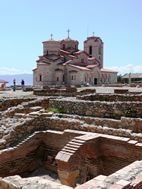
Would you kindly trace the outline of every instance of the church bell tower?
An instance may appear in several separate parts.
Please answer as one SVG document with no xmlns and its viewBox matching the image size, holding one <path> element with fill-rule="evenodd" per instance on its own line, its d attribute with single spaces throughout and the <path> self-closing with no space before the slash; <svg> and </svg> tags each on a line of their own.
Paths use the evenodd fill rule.
<svg viewBox="0 0 142 189">
<path fill-rule="evenodd" d="M 87 52 L 90 57 L 95 57 L 100 63 L 100 68 L 104 67 L 103 66 L 103 42 L 100 37 L 97 37 L 93 35 L 94 36 L 88 37 L 87 36 L 87 40 L 84 41 L 84 51 Z"/>
</svg>

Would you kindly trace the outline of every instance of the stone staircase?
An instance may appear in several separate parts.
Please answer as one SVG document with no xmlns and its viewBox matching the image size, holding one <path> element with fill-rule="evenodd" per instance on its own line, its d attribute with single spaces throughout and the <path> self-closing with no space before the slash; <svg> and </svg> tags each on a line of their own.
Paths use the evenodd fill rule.
<svg viewBox="0 0 142 189">
<path fill-rule="evenodd" d="M 64 152 L 74 153 L 84 144 L 85 140 L 78 139 L 76 136 L 74 139 L 73 139 L 68 143 L 66 145 L 62 150 Z"/>
<path fill-rule="evenodd" d="M 81 147 L 82 146 L 89 140 L 95 137 L 93 136 L 88 137 L 85 135 L 81 136 L 78 136 L 74 138 L 65 145 L 62 149 L 57 155 L 55 159 L 58 160 L 64 161 L 65 160 L 65 156 L 67 161 L 74 155 L 76 154 Z"/>
</svg>

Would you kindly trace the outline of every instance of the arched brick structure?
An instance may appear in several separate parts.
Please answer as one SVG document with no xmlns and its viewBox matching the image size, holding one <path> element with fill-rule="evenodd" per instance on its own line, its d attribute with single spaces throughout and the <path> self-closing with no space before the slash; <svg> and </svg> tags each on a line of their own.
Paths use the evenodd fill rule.
<svg viewBox="0 0 142 189">
<path fill-rule="evenodd" d="M 77 183 L 81 184 L 99 175 L 103 175 L 107 176 L 128 165 L 138 159 L 142 159 L 142 151 L 140 151 L 140 146 L 136 144 L 138 142 L 133 141 L 128 138 L 117 137 L 113 137 L 108 135 L 98 134 L 88 134 L 76 137 L 69 142 L 57 155 L 56 157 L 58 173 L 61 183 L 73 187 L 75 187 Z"/>
</svg>

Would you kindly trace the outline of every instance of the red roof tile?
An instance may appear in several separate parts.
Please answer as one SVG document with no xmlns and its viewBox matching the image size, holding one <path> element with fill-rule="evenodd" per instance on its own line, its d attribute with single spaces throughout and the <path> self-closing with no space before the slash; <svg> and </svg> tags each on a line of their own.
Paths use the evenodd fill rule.
<svg viewBox="0 0 142 189">
<path fill-rule="evenodd" d="M 8 82 L 4 80 L 0 80 L 0 83 L 8 83 Z"/>
<path fill-rule="evenodd" d="M 88 68 L 91 68 L 98 67 L 98 65 L 94 64 L 90 65 L 85 66 Z"/>
<path fill-rule="evenodd" d="M 89 71 L 91 70 L 86 67 L 83 67 L 70 64 L 69 63 L 70 66 L 84 71 Z"/>
<path fill-rule="evenodd" d="M 108 69 L 103 68 L 102 67 L 101 72 L 113 72 L 117 73 L 117 71 L 115 71 Z"/>
</svg>

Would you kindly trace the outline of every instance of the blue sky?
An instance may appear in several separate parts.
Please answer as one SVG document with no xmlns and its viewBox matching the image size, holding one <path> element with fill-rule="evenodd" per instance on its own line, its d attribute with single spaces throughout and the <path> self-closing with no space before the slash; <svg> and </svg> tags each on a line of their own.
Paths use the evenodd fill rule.
<svg viewBox="0 0 142 189">
<path fill-rule="evenodd" d="M 83 49 L 83 41 L 94 32 L 96 36 L 100 36 L 104 42 L 104 67 L 108 68 L 117 69 L 119 73 L 132 72 L 142 72 L 142 0 L 67 0 L 0 0 L 0 74 L 31 73 L 33 68 L 36 66 L 36 62 L 35 62 L 39 55 L 42 55 L 42 41 L 48 40 L 50 38 L 50 34 L 53 33 L 53 38 L 59 40 L 67 37 L 67 29 L 71 29 L 70 36 L 71 38 L 76 39 L 80 42 L 80 49 Z"/>
</svg>

